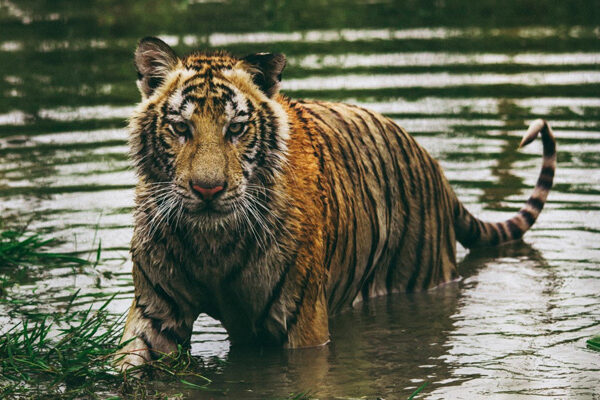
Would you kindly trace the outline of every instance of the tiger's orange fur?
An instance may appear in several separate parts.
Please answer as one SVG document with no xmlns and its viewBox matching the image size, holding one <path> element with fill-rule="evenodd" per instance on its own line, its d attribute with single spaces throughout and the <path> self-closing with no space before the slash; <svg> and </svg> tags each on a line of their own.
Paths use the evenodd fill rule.
<svg viewBox="0 0 600 400">
<path fill-rule="evenodd" d="M 351 105 L 313 101 L 295 101 L 278 94 L 277 89 L 285 61 L 282 55 L 258 54 L 240 60 L 224 53 L 195 53 L 181 59 L 162 41 L 150 37 L 141 42 L 135 54 L 142 100 L 130 122 L 132 156 L 139 178 L 136 194 L 135 227 L 131 248 L 135 294 L 122 341 L 129 341 L 119 362 L 124 369 L 177 349 L 177 344 L 189 345 L 192 324 L 201 312 L 220 320 L 234 343 L 258 343 L 297 347 L 321 345 L 329 341 L 328 318 L 342 308 L 369 297 L 395 292 L 427 289 L 456 278 L 456 239 L 466 246 L 493 245 L 520 238 L 535 221 L 551 187 L 556 160 L 554 138 L 548 125 L 540 120 L 533 124 L 523 143 L 529 143 L 541 131 L 544 144 L 544 166 L 532 197 L 518 215 L 500 224 L 485 223 L 471 216 L 457 199 L 437 162 L 401 128 L 384 116 Z"/>
</svg>

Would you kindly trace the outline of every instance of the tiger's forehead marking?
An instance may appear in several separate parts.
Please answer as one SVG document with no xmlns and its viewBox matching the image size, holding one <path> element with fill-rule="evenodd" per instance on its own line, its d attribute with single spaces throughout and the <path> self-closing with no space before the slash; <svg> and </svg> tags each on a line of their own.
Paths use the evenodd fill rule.
<svg viewBox="0 0 600 400">
<path fill-rule="evenodd" d="M 193 114 L 201 109 L 211 109 L 215 111 L 223 112 L 228 120 L 244 115 L 249 115 L 249 108 L 248 101 L 242 93 L 242 91 L 229 79 L 240 61 L 233 58 L 225 56 L 191 55 L 182 61 L 177 84 L 167 100 L 168 107 L 172 112 L 176 112 L 184 119 L 190 120 Z"/>
<path fill-rule="evenodd" d="M 185 67 L 197 71 L 197 73 L 205 73 L 211 70 L 215 71 L 225 69 L 231 69 L 239 62 L 234 58 L 225 53 L 215 53 L 213 54 L 193 54 L 186 57 L 183 63 Z"/>
</svg>

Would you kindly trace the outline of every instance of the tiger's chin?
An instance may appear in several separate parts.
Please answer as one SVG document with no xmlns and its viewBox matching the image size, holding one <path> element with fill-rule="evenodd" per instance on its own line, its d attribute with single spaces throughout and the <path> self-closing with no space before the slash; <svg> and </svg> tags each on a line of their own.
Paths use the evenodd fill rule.
<svg viewBox="0 0 600 400">
<path fill-rule="evenodd" d="M 235 220 L 236 218 L 235 207 L 232 205 L 224 205 L 217 203 L 206 203 L 202 204 L 192 204 L 185 207 L 185 212 L 188 220 L 192 220 L 198 224 L 198 225 L 208 229 L 224 225 Z"/>
<path fill-rule="evenodd" d="M 186 210 L 189 214 L 201 217 L 219 219 L 226 218 L 234 213 L 234 208 L 230 207 L 226 207 L 218 205 L 209 204 L 207 205 L 198 205 L 190 207 Z"/>
</svg>

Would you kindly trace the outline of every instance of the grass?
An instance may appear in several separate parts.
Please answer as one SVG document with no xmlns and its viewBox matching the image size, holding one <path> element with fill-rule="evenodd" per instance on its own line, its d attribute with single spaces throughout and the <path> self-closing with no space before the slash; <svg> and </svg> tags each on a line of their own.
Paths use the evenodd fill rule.
<svg viewBox="0 0 600 400">
<path fill-rule="evenodd" d="M 67 254 L 49 252 L 45 250 L 51 245 L 57 244 L 55 239 L 43 239 L 40 235 L 34 234 L 26 235 L 24 231 L 6 230 L 0 233 L 0 266 L 4 267 L 34 265 L 45 265 L 49 263 L 62 265 L 69 264 L 81 265 L 90 263 L 89 261 Z"/>
<path fill-rule="evenodd" d="M 25 282 L 31 278 L 35 274 L 52 267 L 78 267 L 89 264 L 89 261 L 69 254 L 50 252 L 49 248 L 59 243 L 54 239 L 45 239 L 37 234 L 28 234 L 23 230 L 4 230 L 0 232 L 0 298 L 3 298 L 7 293 L 8 288 L 15 284 Z"/>
<path fill-rule="evenodd" d="M 0 367 L 2 371 L 2 377 L 0 381 L 0 398 L 18 398 L 32 396 L 36 398 L 54 397 L 59 395 L 65 398 L 73 398 L 85 396 L 93 397 L 99 387 L 105 387 L 118 382 L 119 378 L 110 365 L 110 356 L 116 349 L 115 345 L 118 341 L 120 318 L 110 323 L 106 311 L 107 302 L 98 310 L 93 312 L 91 308 L 81 312 L 68 313 L 62 316 L 49 316 L 37 322 L 31 322 L 26 319 L 6 332 L 0 340 Z"/>
<path fill-rule="evenodd" d="M 587 347 L 591 349 L 596 351 L 600 351 L 600 336 L 596 336 L 586 341 Z"/>
<path fill-rule="evenodd" d="M 198 360 L 182 349 L 175 355 L 165 355 L 140 368 L 139 374 L 121 375 L 113 366 L 114 354 L 120 350 L 119 342 L 123 330 L 124 316 L 119 317 L 108 313 L 107 308 L 114 297 L 83 310 L 76 310 L 73 306 L 79 300 L 79 290 L 69 300 L 64 310 L 43 316 L 19 315 L 22 320 L 6 331 L 0 330 L 0 398 L 23 399 L 127 398 L 156 399 L 183 397 L 183 393 L 168 393 L 151 387 L 144 378 L 150 375 L 163 383 L 177 381 L 181 387 L 189 391 L 206 390 L 211 381 L 198 373 L 202 368 Z M 29 281 L 50 268 L 65 267 L 78 267 L 97 264 L 100 259 L 100 245 L 96 253 L 96 260 L 92 262 L 70 254 L 52 252 L 50 247 L 60 242 L 53 239 L 46 239 L 37 234 L 29 234 L 22 230 L 5 230 L 0 233 L 0 302 L 6 304 L 12 303 L 10 288 L 16 284 Z"/>
<path fill-rule="evenodd" d="M 64 399 L 87 398 L 135 398 L 147 399 L 172 397 L 174 395 L 149 390 L 145 377 L 152 375 L 164 382 L 177 381 L 189 390 L 205 390 L 210 381 L 198 372 L 202 367 L 188 352 L 181 350 L 175 355 L 166 355 L 142 367 L 139 376 L 132 374 L 123 375 L 117 372 L 113 366 L 114 355 L 121 348 L 118 344 L 122 331 L 123 317 L 115 318 L 106 310 L 112 298 L 103 303 L 99 309 L 94 311 L 91 307 L 82 311 L 72 311 L 51 316 L 34 323 L 25 320 L 13 327 L 0 338 L 0 398 L 33 398 L 40 399 L 60 397 Z"/>
<path fill-rule="evenodd" d="M 416 395 L 420 393 L 429 383 L 430 382 L 426 382 L 423 384 L 412 393 L 408 398 L 408 400 L 410 400 L 414 399 Z"/>
</svg>

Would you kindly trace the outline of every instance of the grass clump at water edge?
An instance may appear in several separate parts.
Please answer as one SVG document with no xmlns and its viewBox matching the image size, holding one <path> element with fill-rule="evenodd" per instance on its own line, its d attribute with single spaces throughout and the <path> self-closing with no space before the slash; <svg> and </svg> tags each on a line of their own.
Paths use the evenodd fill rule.
<svg viewBox="0 0 600 400">
<path fill-rule="evenodd" d="M 49 398 L 58 396 L 62 398 L 106 398 L 110 395 L 117 399 L 121 395 L 136 398 L 166 398 L 165 394 L 148 389 L 148 380 L 143 377 L 150 375 L 160 375 L 161 381 L 177 380 L 190 389 L 205 389 L 210 381 L 197 372 L 200 368 L 198 362 L 187 352 L 180 349 L 178 354 L 162 357 L 139 368 L 141 378 L 136 374 L 121 375 L 113 366 L 114 355 L 121 348 L 118 344 L 122 331 L 123 317 L 115 318 L 105 310 L 112 299 L 108 299 L 97 311 L 89 309 L 60 316 L 51 316 L 36 322 L 24 320 L 7 331 L 0 339 L 0 398 Z"/>
<path fill-rule="evenodd" d="M 122 335 L 124 319 L 108 312 L 107 308 L 114 296 L 100 305 L 93 305 L 83 310 L 75 310 L 73 306 L 79 298 L 77 291 L 69 300 L 64 311 L 33 318 L 28 315 L 18 315 L 22 322 L 15 322 L 8 330 L 0 328 L 0 398 L 22 399 L 63 398 L 106 398 L 124 396 L 128 398 L 160 398 L 173 397 L 172 391 L 167 395 L 150 388 L 149 380 L 137 377 L 160 376 L 160 382 L 175 380 L 188 390 L 204 389 L 211 382 L 199 373 L 200 363 L 186 351 L 180 350 L 177 354 L 163 357 L 139 368 L 138 374 L 121 375 L 113 366 L 114 354 L 120 350 L 119 340 Z M 53 239 L 45 239 L 40 235 L 14 230 L 0 231 L 0 303 L 11 304 L 11 289 L 15 284 L 35 280 L 40 272 L 53 268 L 66 266 L 73 267 L 95 264 L 71 254 L 50 252 L 50 247 L 58 242 Z M 95 263 L 100 260 L 99 249 Z"/>
</svg>

